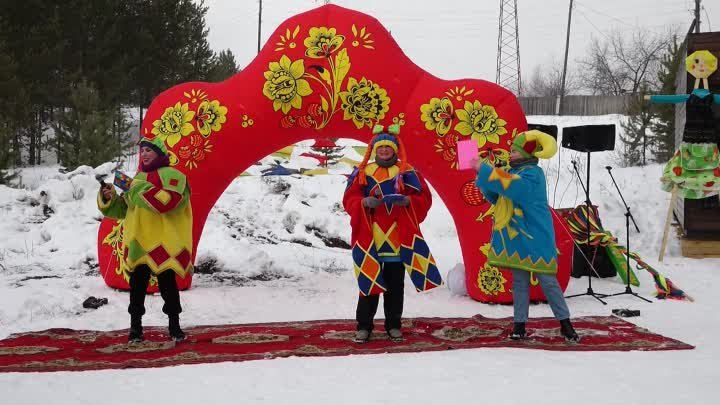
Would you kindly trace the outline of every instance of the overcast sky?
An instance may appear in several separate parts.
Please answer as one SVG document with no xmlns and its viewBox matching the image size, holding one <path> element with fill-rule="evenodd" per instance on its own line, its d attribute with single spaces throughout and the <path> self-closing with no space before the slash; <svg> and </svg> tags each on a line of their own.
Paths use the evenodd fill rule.
<svg viewBox="0 0 720 405">
<path fill-rule="evenodd" d="M 444 79 L 477 78 L 495 81 L 499 6 L 499 0 L 337 0 L 332 3 L 372 15 L 387 27 L 408 56 L 424 69 Z M 628 33 L 641 27 L 659 33 L 673 26 L 682 32 L 686 32 L 692 19 L 693 0 L 576 0 L 571 27 L 570 64 L 583 57 L 591 38 L 606 35 L 614 30 L 621 30 Z M 518 0 L 521 69 L 524 77 L 529 78 L 535 66 L 561 62 L 564 50 L 569 0 Z M 216 50 L 231 49 L 241 67 L 250 63 L 257 53 L 258 0 L 206 0 L 210 45 Z M 262 44 L 286 18 L 321 5 L 322 0 L 263 0 Z M 720 0 L 704 0 L 701 15 L 703 33 L 712 28 L 720 32 Z"/>
</svg>

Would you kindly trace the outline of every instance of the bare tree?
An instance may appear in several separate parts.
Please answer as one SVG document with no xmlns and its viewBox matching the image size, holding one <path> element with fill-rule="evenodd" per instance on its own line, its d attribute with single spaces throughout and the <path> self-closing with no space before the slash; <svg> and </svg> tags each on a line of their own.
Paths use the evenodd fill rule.
<svg viewBox="0 0 720 405">
<path fill-rule="evenodd" d="M 637 93 L 643 86 L 651 91 L 656 89 L 660 86 L 656 79 L 663 53 L 672 42 L 674 34 L 673 30 L 660 34 L 645 30 L 638 30 L 631 33 L 620 31 L 614 31 L 602 39 L 593 38 L 586 58 L 579 61 L 581 68 L 580 75 L 584 85 L 592 94 L 605 95 L 618 95 L 628 93 Z"/>
<path fill-rule="evenodd" d="M 556 96 L 560 95 L 562 84 L 562 63 L 557 62 L 554 58 L 548 63 L 536 66 L 529 81 L 523 84 L 523 96 L 537 97 Z M 574 71 L 569 68 L 566 76 L 565 91 L 565 95 L 576 93 L 581 89 L 579 75 Z"/>
</svg>

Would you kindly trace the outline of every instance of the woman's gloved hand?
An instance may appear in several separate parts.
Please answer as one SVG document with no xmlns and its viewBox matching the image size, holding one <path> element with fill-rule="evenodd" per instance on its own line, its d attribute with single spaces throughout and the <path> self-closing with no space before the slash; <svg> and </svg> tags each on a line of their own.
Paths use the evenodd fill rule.
<svg viewBox="0 0 720 405">
<path fill-rule="evenodd" d="M 362 203 L 364 207 L 372 209 L 377 207 L 382 204 L 382 200 L 375 197 L 370 196 L 362 199 Z"/>
</svg>

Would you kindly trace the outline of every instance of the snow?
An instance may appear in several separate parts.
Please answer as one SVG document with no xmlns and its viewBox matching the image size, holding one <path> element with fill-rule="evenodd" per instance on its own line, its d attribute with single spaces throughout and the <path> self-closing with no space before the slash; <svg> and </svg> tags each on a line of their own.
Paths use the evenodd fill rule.
<svg viewBox="0 0 720 405">
<path fill-rule="evenodd" d="M 672 352 L 552 352 L 518 349 L 482 349 L 445 352 L 317 358 L 295 358 L 150 369 L 26 374 L 0 373 L 2 404 L 158 403 L 190 404 L 207 403 L 330 404 L 393 403 L 554 403 L 653 404 L 712 403 L 717 391 L 720 323 L 714 286 L 720 285 L 719 259 L 684 259 L 673 231 L 664 263 L 656 263 L 669 197 L 659 185 L 661 165 L 617 169 L 612 151 L 591 154 L 591 198 L 599 207 L 604 226 L 625 243 L 624 207 L 604 167 L 609 164 L 642 232 L 631 231 L 631 248 L 694 298 L 696 302 L 658 301 L 647 303 L 627 295 L 608 299 L 607 307 L 587 296 L 567 300 L 573 316 L 609 315 L 612 308 L 640 309 L 642 316 L 628 319 L 655 332 L 695 345 L 696 350 Z M 349 218 L 338 208 L 348 167 L 342 165 L 332 170 L 337 175 L 264 178 L 256 175 L 275 160 L 269 156 L 247 171 L 257 176 L 238 177 L 224 193 L 209 216 L 198 250 L 198 264 L 215 260 L 215 274 L 195 274 L 193 289 L 181 293 L 183 324 L 220 324 L 342 318 L 353 318 L 357 294 L 348 250 L 328 247 L 318 235 L 349 241 Z M 59 327 L 106 330 L 128 328 L 127 294 L 106 288 L 97 271 L 96 244 L 99 215 L 95 204 L 96 174 L 109 173 L 112 163 L 97 168 L 83 167 L 71 173 L 59 173 L 56 166 L 23 170 L 24 189 L 0 188 L 0 339 L 17 332 Z M 482 304 L 443 287 L 421 295 L 407 288 L 404 316 L 512 316 L 512 306 Z M 422 229 L 444 275 L 462 261 L 456 230 L 438 196 Z M 578 160 L 584 180 L 585 155 L 563 149 L 557 158 L 542 164 L 547 174 L 550 200 L 557 207 L 570 207 L 583 203 L 584 195 L 575 179 L 570 160 Z M 569 125 L 620 123 L 622 116 L 586 117 L 527 117 L 531 123 Z M 148 297 L 145 325 L 165 325 L 160 296 Z M 595 290 L 606 294 L 624 291 L 619 279 L 593 280 Z M 81 302 L 90 295 L 109 298 L 109 304 L 96 310 L 82 309 Z M 639 271 L 641 296 L 651 298 L 654 288 L 650 275 Z M 47 191 L 53 213 L 46 221 L 38 201 L 40 191 Z M 587 279 L 572 279 L 567 294 L 585 292 Z M 314 167 L 314 160 L 293 157 L 287 168 Z M 548 305 L 533 305 L 530 316 L 552 316 Z M 130 161 L 122 169 L 130 173 L 137 162 Z M 350 158 L 360 158 L 347 148 Z"/>
</svg>

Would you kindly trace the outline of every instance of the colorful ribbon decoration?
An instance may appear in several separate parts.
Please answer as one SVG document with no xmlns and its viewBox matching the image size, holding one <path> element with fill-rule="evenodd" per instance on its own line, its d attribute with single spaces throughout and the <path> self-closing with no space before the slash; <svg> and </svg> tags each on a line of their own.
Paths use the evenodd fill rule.
<svg viewBox="0 0 720 405">
<path fill-rule="evenodd" d="M 578 244 L 584 244 L 588 243 L 587 231 L 588 223 L 590 224 L 590 237 L 589 244 L 592 246 L 599 246 L 614 250 L 629 257 L 636 262 L 636 269 L 641 269 L 645 270 L 651 274 L 655 283 L 656 291 L 656 298 L 661 299 L 670 299 L 687 300 L 692 301 L 692 298 L 679 288 L 669 279 L 665 277 L 647 263 L 635 252 L 629 252 L 625 246 L 619 245 L 617 239 L 608 231 L 603 230 L 599 222 L 599 216 L 595 207 L 591 208 L 589 219 L 588 221 L 587 208 L 584 204 L 574 209 L 567 217 L 566 222 L 573 237 Z M 623 274 L 622 269 L 615 266 L 624 282 L 627 282 L 627 274 Z M 631 269 L 627 269 L 632 281 L 635 276 Z"/>
</svg>

